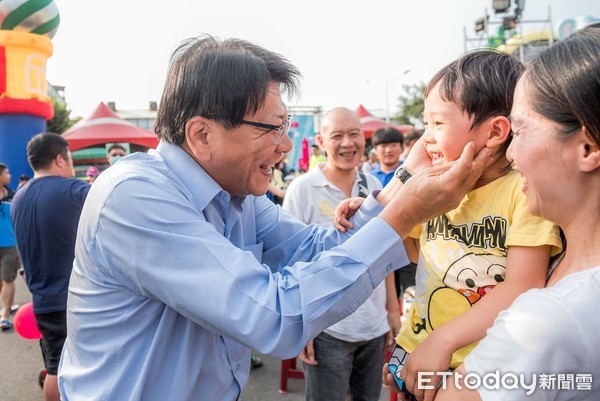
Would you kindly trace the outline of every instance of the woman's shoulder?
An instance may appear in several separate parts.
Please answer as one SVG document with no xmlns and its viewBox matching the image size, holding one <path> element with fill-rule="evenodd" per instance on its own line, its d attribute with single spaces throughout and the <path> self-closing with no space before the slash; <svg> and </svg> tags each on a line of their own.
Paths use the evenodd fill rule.
<svg viewBox="0 0 600 401">
<path fill-rule="evenodd" d="M 590 313 L 597 314 L 594 312 L 597 307 L 597 294 L 600 294 L 600 266 L 596 266 L 585 270 L 570 274 L 551 287 L 547 287 L 540 289 L 533 289 L 526 292 L 517 298 L 513 304 L 516 309 L 527 310 L 534 310 L 542 316 L 555 316 L 558 314 L 568 314 L 577 320 L 581 318 L 585 320 Z M 600 319 L 598 319 L 598 325 L 600 330 Z"/>
</svg>

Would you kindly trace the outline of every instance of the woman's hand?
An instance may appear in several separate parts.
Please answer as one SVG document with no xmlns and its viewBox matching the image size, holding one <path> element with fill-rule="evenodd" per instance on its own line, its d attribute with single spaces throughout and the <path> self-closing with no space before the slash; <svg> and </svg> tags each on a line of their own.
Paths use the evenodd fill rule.
<svg viewBox="0 0 600 401">
<path fill-rule="evenodd" d="M 408 357 L 405 365 L 401 373 L 401 376 L 405 383 L 407 390 L 413 394 L 418 400 L 425 401 L 432 401 L 438 385 L 442 376 L 434 373 L 441 372 L 447 372 L 450 366 L 453 350 L 446 347 L 441 337 L 437 337 L 432 333 L 428 338 L 415 349 Z M 432 376 L 426 378 L 432 380 L 427 384 L 432 388 L 428 390 L 418 387 L 418 372 L 434 372 Z"/>
</svg>

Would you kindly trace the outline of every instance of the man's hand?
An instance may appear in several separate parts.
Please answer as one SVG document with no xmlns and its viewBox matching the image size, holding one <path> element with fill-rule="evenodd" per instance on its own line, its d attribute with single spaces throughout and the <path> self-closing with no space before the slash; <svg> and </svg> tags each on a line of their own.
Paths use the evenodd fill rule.
<svg viewBox="0 0 600 401">
<path fill-rule="evenodd" d="M 303 363 L 311 365 L 318 365 L 318 363 L 315 357 L 313 342 L 313 340 L 310 340 L 306 345 L 304 349 L 300 354 L 298 357 Z"/>
<path fill-rule="evenodd" d="M 385 220 L 395 229 L 402 238 L 406 237 L 413 227 L 431 219 L 457 207 L 467 192 L 471 190 L 485 169 L 489 161 L 491 152 L 490 148 L 485 148 L 474 156 L 474 142 L 469 142 L 465 147 L 459 159 L 451 165 L 429 167 L 418 172 L 399 189 L 379 216 Z"/>
</svg>

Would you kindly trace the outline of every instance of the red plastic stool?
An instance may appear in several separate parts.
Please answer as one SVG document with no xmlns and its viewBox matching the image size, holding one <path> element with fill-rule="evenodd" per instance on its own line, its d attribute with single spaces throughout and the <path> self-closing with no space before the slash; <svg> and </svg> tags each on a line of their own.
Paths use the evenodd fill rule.
<svg viewBox="0 0 600 401">
<path fill-rule="evenodd" d="M 292 359 L 282 360 L 281 363 L 280 384 L 279 389 L 279 393 L 287 393 L 288 385 L 287 383 L 288 379 L 304 379 L 304 375 L 302 370 L 297 369 L 296 364 L 297 360 L 294 358 Z"/>
</svg>

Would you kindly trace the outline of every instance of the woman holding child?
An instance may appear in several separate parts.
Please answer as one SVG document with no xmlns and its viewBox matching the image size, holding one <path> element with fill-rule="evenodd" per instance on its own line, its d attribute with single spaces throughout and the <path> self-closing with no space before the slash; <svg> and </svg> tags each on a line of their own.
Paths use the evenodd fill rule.
<svg viewBox="0 0 600 401">
<path fill-rule="evenodd" d="M 600 26 L 590 26 L 541 52 L 528 66 L 518 82 L 510 115 L 513 138 L 506 155 L 522 176 L 522 192 L 527 196 L 529 212 L 561 226 L 567 245 L 562 255 L 551 264 L 544 288 L 530 290 L 518 297 L 512 305 L 500 314 L 486 335 L 466 358 L 463 364 L 434 391 L 423 391 L 416 377 L 403 376 L 409 390 L 426 400 L 586 400 L 595 399 L 600 391 L 600 316 L 597 311 L 600 299 L 600 158 Z M 392 376 L 384 373 L 384 381 L 392 386 Z M 465 381 L 467 375 L 472 381 Z"/>
</svg>

